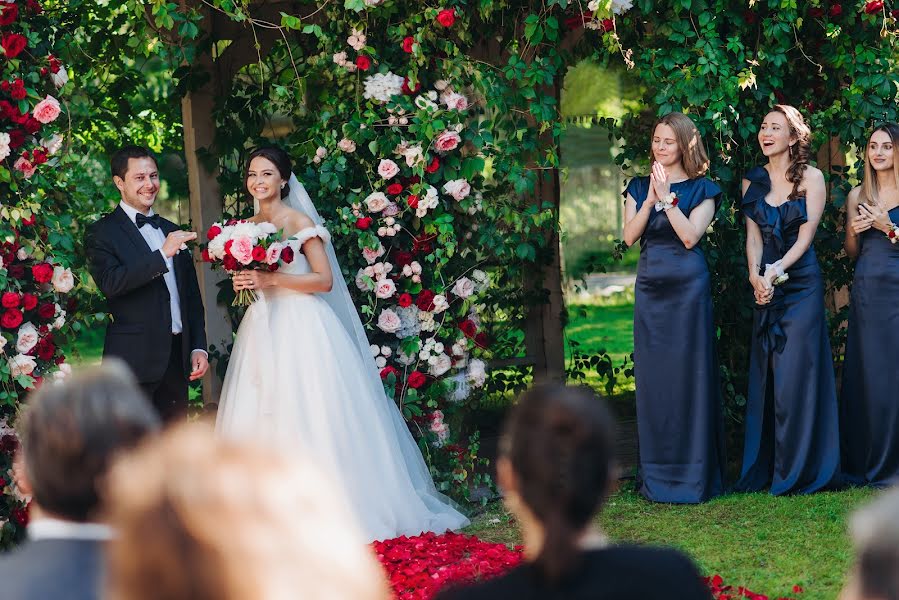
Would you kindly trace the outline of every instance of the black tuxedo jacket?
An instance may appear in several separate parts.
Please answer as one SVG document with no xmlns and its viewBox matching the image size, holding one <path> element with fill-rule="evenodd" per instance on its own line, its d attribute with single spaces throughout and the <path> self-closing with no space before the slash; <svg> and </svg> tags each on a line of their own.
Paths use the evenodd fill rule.
<svg viewBox="0 0 899 600">
<path fill-rule="evenodd" d="M 103 543 L 98 541 L 71 539 L 45 539 L 25 542 L 22 546 L 0 558 L 0 580 L 2 584 L 0 598 L 14 600 L 97 600 L 103 597 Z"/>
<path fill-rule="evenodd" d="M 120 206 L 89 227 L 85 243 L 90 271 L 99 288 L 107 298 L 108 308 L 113 320 L 107 330 L 104 347 L 104 356 L 115 356 L 125 360 L 141 383 L 161 381 L 171 354 L 171 317 L 170 297 L 163 275 L 168 269 L 160 251 L 151 251 L 138 229 Z M 205 317 L 191 251 L 182 249 L 173 259 L 181 312 L 182 330 L 182 361 L 186 376 L 190 371 L 190 352 L 195 349 L 206 349 Z M 160 227 L 164 235 L 179 228 L 173 223 L 160 217 Z"/>
</svg>

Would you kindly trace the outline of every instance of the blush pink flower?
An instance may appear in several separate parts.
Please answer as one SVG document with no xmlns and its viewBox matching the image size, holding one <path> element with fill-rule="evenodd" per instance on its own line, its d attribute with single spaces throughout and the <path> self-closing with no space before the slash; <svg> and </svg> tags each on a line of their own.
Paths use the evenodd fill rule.
<svg viewBox="0 0 899 600">
<path fill-rule="evenodd" d="M 273 265 L 279 262 L 281 253 L 283 246 L 281 243 L 275 242 L 268 247 L 265 260 L 266 264 Z"/>
<path fill-rule="evenodd" d="M 19 171 L 23 174 L 25 178 L 30 178 L 34 174 L 36 170 L 36 166 L 32 162 L 28 160 L 23 157 L 21 157 L 16 160 L 14 164 L 14 168 Z"/>
<path fill-rule="evenodd" d="M 399 168 L 395 162 L 390 159 L 382 159 L 378 166 L 378 172 L 381 177 L 386 180 L 390 179 L 399 173 Z"/>
<path fill-rule="evenodd" d="M 249 237 L 243 236 L 233 240 L 230 250 L 231 255 L 241 264 L 246 265 L 253 261 L 252 255 L 254 246 L 252 241 Z"/>
<path fill-rule="evenodd" d="M 396 291 L 394 280 L 387 278 L 376 281 L 375 293 L 378 298 L 385 299 L 392 297 Z"/>
<path fill-rule="evenodd" d="M 51 123 L 57 119 L 61 112 L 60 103 L 53 97 L 48 95 L 35 106 L 33 111 L 33 115 L 36 120 L 43 124 Z"/>
<path fill-rule="evenodd" d="M 461 137 L 456 131 L 448 130 L 440 134 L 434 141 L 435 148 L 440 152 L 448 152 L 457 148 L 461 142 Z"/>
</svg>

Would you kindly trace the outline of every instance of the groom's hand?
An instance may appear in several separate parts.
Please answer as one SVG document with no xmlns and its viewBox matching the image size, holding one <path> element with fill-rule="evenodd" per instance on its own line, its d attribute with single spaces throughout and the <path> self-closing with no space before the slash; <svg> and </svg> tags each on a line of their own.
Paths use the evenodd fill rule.
<svg viewBox="0 0 899 600">
<path fill-rule="evenodd" d="M 192 369 L 189 378 L 192 381 L 202 378 L 208 369 L 208 360 L 206 354 L 202 352 L 193 352 L 191 358 Z"/>
<path fill-rule="evenodd" d="M 182 245 L 197 238 L 197 233 L 179 230 L 175 230 L 168 234 L 161 250 L 166 257 L 171 258 L 181 249 Z"/>
</svg>

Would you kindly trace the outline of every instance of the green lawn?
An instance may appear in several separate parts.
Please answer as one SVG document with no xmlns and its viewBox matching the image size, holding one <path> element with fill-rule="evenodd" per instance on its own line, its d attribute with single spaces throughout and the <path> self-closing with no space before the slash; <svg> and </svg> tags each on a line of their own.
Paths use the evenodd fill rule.
<svg viewBox="0 0 899 600">
<path fill-rule="evenodd" d="M 873 490 L 861 489 L 812 495 L 774 498 L 766 494 L 736 494 L 717 499 L 702 505 L 665 505 L 649 503 L 636 494 L 629 483 L 612 497 L 599 520 L 600 526 L 613 540 L 676 546 L 692 556 L 704 574 L 720 574 L 728 584 L 741 585 L 771 598 L 794 597 L 800 600 L 831 600 L 837 596 L 852 560 L 852 552 L 846 532 L 846 517 L 851 510 L 874 495 Z M 491 505 L 486 513 L 477 517 L 468 531 L 486 540 L 520 544 L 518 529 L 499 503 Z M 806 590 L 798 596 L 791 592 L 795 584 Z"/>
<path fill-rule="evenodd" d="M 577 350 L 586 354 L 590 354 L 606 350 L 616 363 L 620 363 L 626 356 L 633 352 L 633 304 L 606 306 L 580 304 L 572 304 L 568 306 L 569 322 L 566 328 L 566 335 L 572 340 L 578 343 Z"/>
</svg>

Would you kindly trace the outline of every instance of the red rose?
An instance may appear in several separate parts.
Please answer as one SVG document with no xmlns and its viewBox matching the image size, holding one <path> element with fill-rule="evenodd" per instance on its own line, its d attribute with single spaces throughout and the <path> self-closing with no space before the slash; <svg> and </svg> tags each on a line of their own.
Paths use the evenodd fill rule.
<svg viewBox="0 0 899 600">
<path fill-rule="evenodd" d="M 225 256 L 231 256 L 231 248 L 233 244 L 233 240 L 229 238 L 225 243 L 223 247 Z"/>
<path fill-rule="evenodd" d="M 20 79 L 16 79 L 13 83 L 9 92 L 11 97 L 16 100 L 23 100 L 27 95 L 27 90 L 25 89 L 24 82 Z M 16 107 L 16 112 L 10 116 L 17 122 L 21 122 L 24 115 Z"/>
<path fill-rule="evenodd" d="M 30 134 L 34 134 L 38 132 L 42 126 L 41 123 L 31 116 L 27 116 L 23 123 L 23 128 L 26 132 Z"/>
<path fill-rule="evenodd" d="M 5 308 L 15 308 L 19 306 L 21 300 L 19 294 L 12 292 L 4 292 L 0 298 L 0 305 Z"/>
<path fill-rule="evenodd" d="M 208 250 L 204 248 L 201 252 L 201 257 L 204 263 L 205 262 L 209 262 L 209 263 L 213 262 L 213 259 Z"/>
<path fill-rule="evenodd" d="M 400 307 L 405 308 L 411 306 L 413 300 L 412 296 L 408 293 L 403 293 L 398 297 L 397 302 Z"/>
<path fill-rule="evenodd" d="M 11 512 L 11 517 L 14 522 L 19 526 L 24 528 L 28 525 L 29 519 L 29 515 L 27 507 L 23 508 L 15 507 Z"/>
<path fill-rule="evenodd" d="M 410 208 L 415 209 L 418 207 L 419 200 L 419 196 L 413 194 L 408 196 L 406 200 L 407 204 Z"/>
<path fill-rule="evenodd" d="M 865 3 L 864 12 L 867 14 L 873 14 L 882 11 L 884 4 L 882 0 L 876 0 Z"/>
<path fill-rule="evenodd" d="M 816 18 L 823 18 L 825 13 L 824 8 L 820 7 L 812 7 L 814 8 L 809 8 L 808 13 L 809 17 Z"/>
<path fill-rule="evenodd" d="M 259 262 L 264 261 L 266 257 L 266 250 L 261 246 L 255 246 L 252 251 L 252 260 Z"/>
<path fill-rule="evenodd" d="M 26 4 L 27 8 L 36 14 L 40 14 L 44 11 L 37 0 L 26 0 Z"/>
<path fill-rule="evenodd" d="M 402 48 L 404 52 L 408 53 L 412 53 L 413 49 L 414 39 L 410 36 L 403 39 L 402 44 Z"/>
<path fill-rule="evenodd" d="M 461 321 L 458 326 L 465 336 L 470 338 L 474 336 L 477 332 L 477 328 L 474 322 L 470 319 L 466 319 Z"/>
<path fill-rule="evenodd" d="M 830 17 L 834 18 L 839 17 L 842 13 L 842 6 L 838 3 L 832 5 L 829 10 Z"/>
<path fill-rule="evenodd" d="M 891 17 L 895 19 L 899 19 L 899 9 L 895 9 L 897 10 L 892 10 L 890 13 Z"/>
<path fill-rule="evenodd" d="M 393 253 L 393 263 L 401 269 L 404 266 L 412 262 L 413 257 L 412 253 L 407 251 L 402 250 L 398 250 Z"/>
<path fill-rule="evenodd" d="M 414 369 L 409 375 L 407 379 L 408 386 L 414 389 L 418 389 L 426 383 L 426 376 L 420 372 Z"/>
<path fill-rule="evenodd" d="M 613 19 L 602 19 L 602 27 L 605 32 L 610 32 L 615 29 L 615 25 Z M 754 13 L 749 13 L 753 14 L 754 17 Z"/>
<path fill-rule="evenodd" d="M 355 63 L 358 69 L 362 71 L 368 71 L 371 66 L 371 60 L 368 56 L 361 55 L 356 58 Z"/>
<path fill-rule="evenodd" d="M 38 302 L 38 298 L 36 295 L 29 293 L 25 293 L 22 298 L 23 308 L 26 310 L 33 310 L 37 306 Z"/>
<path fill-rule="evenodd" d="M 387 193 L 391 195 L 397 195 L 403 191 L 403 186 L 399 183 L 391 183 L 387 188 Z"/>
<path fill-rule="evenodd" d="M 357 219 L 355 225 L 357 229 L 363 230 L 367 230 L 371 225 L 372 221 L 373 221 L 371 217 L 364 217 Z"/>
<path fill-rule="evenodd" d="M 5 4 L 0 11 L 0 26 L 7 26 L 12 24 L 16 19 L 18 15 L 18 7 L 14 4 Z"/>
<path fill-rule="evenodd" d="M 289 264 L 293 262 L 294 258 L 294 251 L 292 247 L 288 245 L 283 248 L 280 254 L 280 261 L 285 264 Z"/>
<path fill-rule="evenodd" d="M 44 303 L 39 306 L 38 311 L 38 316 L 42 319 L 49 320 L 53 318 L 55 314 L 55 306 L 51 303 Z"/>
<path fill-rule="evenodd" d="M 8 60 L 9 59 L 14 59 L 24 50 L 27 44 L 27 39 L 22 35 L 15 33 L 9 33 L 0 38 L 0 45 L 3 49 Z"/>
<path fill-rule="evenodd" d="M 428 289 L 423 289 L 418 295 L 416 302 L 417 307 L 422 311 L 431 311 L 434 307 L 433 301 L 435 296 L 434 292 Z"/>
<path fill-rule="evenodd" d="M 20 129 L 15 129 L 10 131 L 9 130 L 10 140 L 10 148 L 15 149 L 21 147 L 25 140 L 25 133 Z"/>
<path fill-rule="evenodd" d="M 15 308 L 11 308 L 6 310 L 0 318 L 0 326 L 7 329 L 15 329 L 23 322 L 23 316 L 22 312 Z"/>
<path fill-rule="evenodd" d="M 592 12 L 588 11 L 583 13 L 575 16 L 570 17 L 565 20 L 565 24 L 567 29 L 574 30 L 582 28 L 585 24 L 591 20 L 592 16 Z"/>
<path fill-rule="evenodd" d="M 8 268 L 8 273 L 10 277 L 14 279 L 19 280 L 23 279 L 25 274 L 25 268 L 23 264 L 18 263 L 16 264 L 11 264 Z M 9 264 L 9 261 L 3 261 L 7 264 Z"/>
<path fill-rule="evenodd" d="M 216 225 L 212 225 L 207 232 L 207 240 L 212 240 L 222 232 L 221 226 Z"/>
<path fill-rule="evenodd" d="M 414 89 L 409 86 L 410 80 L 405 76 L 403 82 L 401 86 L 401 91 L 406 95 L 412 95 L 416 93 L 421 89 L 422 85 L 421 81 L 418 81 Z"/>
<path fill-rule="evenodd" d="M 440 11 L 437 16 L 437 21 L 443 26 L 448 28 L 452 26 L 455 22 L 455 13 L 453 8 L 449 8 Z"/>
<path fill-rule="evenodd" d="M 383 368 L 380 372 L 381 379 L 385 379 L 392 374 L 397 377 L 399 376 L 399 372 L 394 366 L 388 365 Z"/>
<path fill-rule="evenodd" d="M 440 162 L 437 156 L 435 155 L 431 161 L 425 169 L 429 173 L 433 173 L 438 170 L 440 166 Z"/>
<path fill-rule="evenodd" d="M 474 336 L 474 340 L 477 346 L 481 348 L 487 348 L 489 342 L 487 336 L 484 332 L 480 332 Z"/>
<path fill-rule="evenodd" d="M 36 345 L 36 354 L 39 359 L 45 361 L 50 361 L 55 353 L 56 349 L 54 344 L 45 338 Z"/>
<path fill-rule="evenodd" d="M 226 254 L 223 259 L 223 268 L 227 271 L 235 271 L 239 270 L 239 264 L 235 258 L 229 254 Z"/>
<path fill-rule="evenodd" d="M 39 283 L 47 283 L 52 279 L 53 273 L 53 267 L 48 263 L 44 262 L 32 266 L 32 274 L 35 281 Z"/>
</svg>

